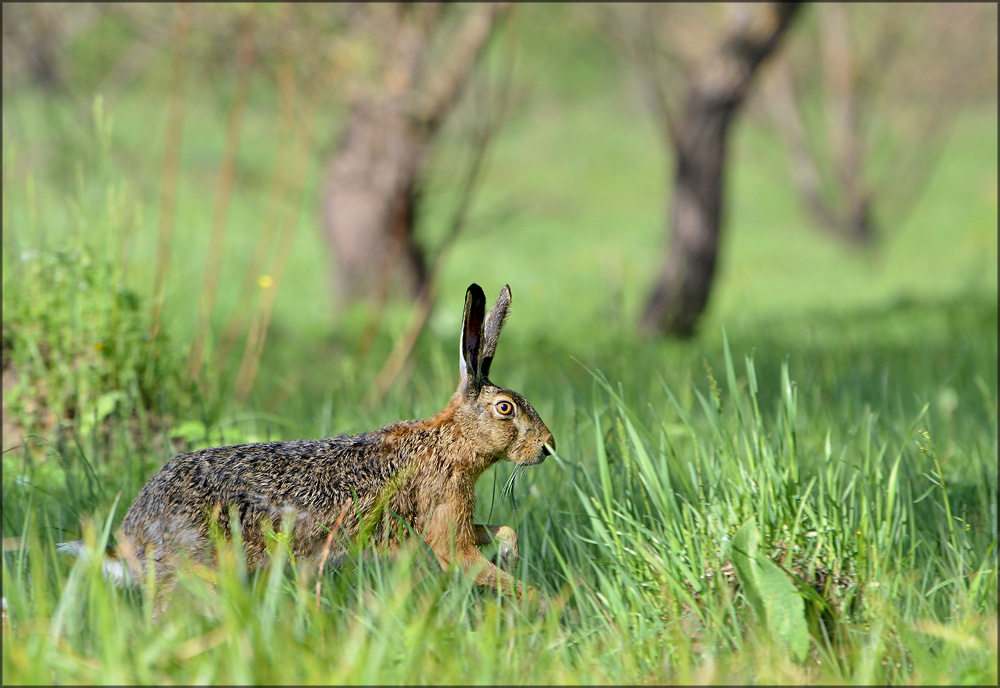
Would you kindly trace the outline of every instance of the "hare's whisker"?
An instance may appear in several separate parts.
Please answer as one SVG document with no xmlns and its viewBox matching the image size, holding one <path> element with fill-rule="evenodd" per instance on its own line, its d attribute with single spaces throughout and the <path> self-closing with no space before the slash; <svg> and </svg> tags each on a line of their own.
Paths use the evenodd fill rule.
<svg viewBox="0 0 1000 688">
<path fill-rule="evenodd" d="M 515 465 L 510 477 L 505 486 L 507 495 L 511 494 L 520 472 L 524 468 L 520 465 Z"/>
<path fill-rule="evenodd" d="M 510 476 L 504 485 L 501 491 L 501 498 L 512 495 L 512 490 L 518 474 L 524 467 L 520 464 L 516 464 Z"/>
</svg>

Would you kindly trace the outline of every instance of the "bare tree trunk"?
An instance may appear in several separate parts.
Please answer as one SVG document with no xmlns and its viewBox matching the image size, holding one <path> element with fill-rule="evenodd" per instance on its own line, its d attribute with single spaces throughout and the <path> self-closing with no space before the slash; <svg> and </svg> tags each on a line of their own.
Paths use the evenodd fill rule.
<svg viewBox="0 0 1000 688">
<path fill-rule="evenodd" d="M 354 109 L 345 134 L 328 170 L 323 197 L 323 218 L 335 261 L 336 291 L 341 299 L 349 300 L 374 294 L 379 285 L 388 283 L 391 272 L 396 272 L 404 291 L 416 293 L 424 277 L 424 261 L 413 235 L 417 178 L 423 162 L 426 143 L 420 133 L 407 120 L 405 113 L 395 112 L 388 104 L 365 104 Z"/>
<path fill-rule="evenodd" d="M 445 117 L 457 101 L 461 88 L 491 35 L 495 15 L 504 4 L 475 5 L 454 32 L 448 51 L 434 64 L 424 64 L 426 46 L 434 30 L 444 26 L 439 22 L 442 9 L 438 4 L 425 4 L 398 8 L 387 31 L 385 89 L 364 98 L 353 107 L 345 133 L 327 171 L 322 198 L 322 215 L 334 265 L 336 295 L 342 301 L 373 297 L 381 301 L 391 288 L 416 296 L 427 276 L 423 252 L 413 237 L 422 176 L 429 148 Z"/>
<path fill-rule="evenodd" d="M 64 91 L 67 85 L 66 78 L 71 61 L 68 57 L 68 45 L 76 38 L 85 33 L 100 20 L 105 9 L 82 3 L 72 5 L 49 3 L 2 3 L 2 35 L 4 70 L 4 91 L 10 86 L 9 78 L 29 80 L 48 92 Z"/>
<path fill-rule="evenodd" d="M 844 3 L 824 3 L 817 8 L 821 11 L 823 27 L 821 45 L 824 58 L 824 71 L 825 89 L 831 98 L 830 147 L 839 186 L 843 189 L 845 218 L 841 221 L 842 231 L 848 240 L 857 243 L 870 243 L 874 237 L 869 196 L 863 180 L 863 163 L 865 154 L 855 98 L 854 73 L 847 9 Z"/>
<path fill-rule="evenodd" d="M 704 64 L 693 73 L 679 126 L 674 128 L 673 140 L 676 156 L 672 209 L 669 217 L 670 245 L 662 270 L 644 310 L 641 325 L 643 331 L 685 337 L 693 335 L 697 321 L 706 306 L 714 277 L 723 213 L 723 184 L 729 126 L 744 101 L 759 65 L 774 50 L 798 8 L 798 3 L 770 3 L 759 8 L 737 7 L 737 19 L 720 49 Z"/>
<path fill-rule="evenodd" d="M 830 3 L 817 7 L 823 17 L 821 38 L 824 94 L 829 112 L 827 158 L 820 158 L 818 147 L 811 145 L 797 99 L 788 53 L 775 59 L 767 101 L 776 129 L 788 148 L 792 170 L 792 181 L 820 228 L 838 238 L 859 246 L 870 245 L 876 239 L 870 189 L 864 178 L 865 147 L 858 106 L 858 69 L 853 59 L 846 8 L 843 3 Z M 880 48 L 886 62 L 897 41 L 898 27 L 885 27 Z M 824 189 L 824 162 L 831 173 Z"/>
</svg>

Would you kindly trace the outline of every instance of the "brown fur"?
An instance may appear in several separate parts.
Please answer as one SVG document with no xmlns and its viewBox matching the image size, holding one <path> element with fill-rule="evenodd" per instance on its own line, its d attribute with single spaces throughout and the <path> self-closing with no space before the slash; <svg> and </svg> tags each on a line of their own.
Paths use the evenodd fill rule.
<svg viewBox="0 0 1000 688">
<path fill-rule="evenodd" d="M 290 528 L 290 549 L 297 560 L 316 562 L 330 554 L 330 530 L 338 523 L 333 553 L 344 552 L 348 539 L 382 551 L 392 551 L 412 532 L 423 538 L 443 567 L 459 563 L 481 584 L 521 598 L 521 585 L 483 556 L 478 548 L 498 538 L 507 556 L 517 557 L 516 534 L 505 526 L 474 525 L 475 483 L 483 472 L 502 458 L 525 465 L 540 463 L 554 446 L 553 436 L 527 400 L 517 393 L 494 385 L 486 377 L 511 297 L 508 286 L 484 320 L 485 300 L 477 284 L 468 289 L 461 339 L 461 384 L 446 407 L 431 419 L 396 422 L 370 432 L 319 440 L 297 440 L 210 448 L 174 457 L 144 485 L 125 516 L 122 531 L 132 575 L 143 581 L 146 562 L 153 561 L 162 588 L 182 560 L 213 567 L 211 530 L 216 520 L 223 536 L 230 534 L 230 509 L 239 517 L 248 567 L 255 569 L 267 560 L 267 530 Z M 504 401 L 510 403 L 514 413 L 504 415 Z"/>
</svg>

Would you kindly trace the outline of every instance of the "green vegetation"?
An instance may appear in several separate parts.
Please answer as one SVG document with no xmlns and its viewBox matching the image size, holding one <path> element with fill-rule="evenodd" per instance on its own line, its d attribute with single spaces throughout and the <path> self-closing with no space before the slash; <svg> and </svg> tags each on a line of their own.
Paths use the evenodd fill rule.
<svg viewBox="0 0 1000 688">
<path fill-rule="evenodd" d="M 3 100 L 3 503 L 4 683 L 940 683 L 997 684 L 997 129 L 995 108 L 964 116 L 915 212 L 888 233 L 875 258 L 856 255 L 813 230 L 785 179 L 786 161 L 774 137 L 750 118 L 737 131 L 723 262 L 712 306 L 695 342 L 653 342 L 637 339 L 632 329 L 661 248 L 666 164 L 651 124 L 610 74 L 597 69 L 519 112 L 502 134 L 469 226 L 445 264 L 439 301 L 406 372 L 376 405 L 363 401 L 409 313 L 407 304 L 392 304 L 368 353 L 356 349 L 367 314 L 333 312 L 313 199 L 322 152 L 332 140 L 337 113 L 323 114 L 295 231 L 281 288 L 246 272 L 260 235 L 279 137 L 269 135 L 277 114 L 264 105 L 248 109 L 212 327 L 214 355 L 230 318 L 249 315 L 267 289 L 280 288 L 252 391 L 244 402 L 235 393 L 246 338 L 245 319 L 230 353 L 188 382 L 214 185 L 225 128 L 225 100 L 191 81 L 187 105 L 172 254 L 160 314 L 154 295 L 163 114 L 149 115 L 152 91 L 129 89 L 113 105 L 53 99 L 27 89 Z M 172 609 L 156 622 L 140 594 L 105 583 L 98 562 L 58 554 L 54 544 L 82 536 L 98 550 L 109 540 L 142 483 L 174 453 L 197 446 L 354 432 L 440 410 L 457 384 L 455 354 L 464 289 L 473 280 L 491 297 L 510 281 L 515 305 L 493 368 L 497 382 L 526 394 L 556 436 L 558 455 L 519 475 L 512 501 L 499 497 L 510 464 L 500 464 L 479 481 L 479 520 L 514 526 L 522 544 L 519 577 L 549 594 L 553 607 L 544 618 L 433 567 L 417 545 L 392 560 L 357 558 L 317 581 L 299 574 L 277 540 L 272 567 L 250 577 L 226 547 L 215 588 L 192 576 Z M 428 242 L 441 233 L 465 151 L 457 124 L 435 161 L 435 182 L 424 217 Z M 538 70 L 539 84 L 572 73 L 571 49 L 554 44 Z M 249 304 L 240 284 L 255 284 Z"/>
</svg>

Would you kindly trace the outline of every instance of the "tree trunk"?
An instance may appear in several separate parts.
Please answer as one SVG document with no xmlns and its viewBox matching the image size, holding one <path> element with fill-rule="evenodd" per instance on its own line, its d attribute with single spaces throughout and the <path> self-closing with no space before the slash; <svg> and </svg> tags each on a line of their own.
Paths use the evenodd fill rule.
<svg viewBox="0 0 1000 688">
<path fill-rule="evenodd" d="M 382 103 L 357 106 L 351 114 L 346 131 L 327 173 L 322 203 L 323 220 L 335 263 L 335 285 L 338 298 L 348 301 L 374 294 L 381 285 L 388 289 L 391 275 L 398 277 L 392 286 L 408 293 L 416 293 L 424 277 L 424 261 L 413 235 L 416 191 L 426 143 L 401 111 L 394 111 L 391 105 Z"/>
<path fill-rule="evenodd" d="M 771 3 L 754 10 L 742 5 L 738 8 L 739 16 L 720 49 L 703 65 L 692 74 L 685 106 L 673 140 L 676 157 L 673 200 L 669 219 L 670 247 L 661 272 L 643 313 L 641 327 L 645 332 L 690 337 L 707 304 L 714 276 L 723 215 L 723 184 L 729 126 L 744 102 L 758 66 L 774 49 L 798 8 L 798 3 Z"/>
<path fill-rule="evenodd" d="M 389 13 L 385 43 L 386 76 L 384 89 L 364 98 L 352 108 L 346 131 L 326 173 L 322 201 L 322 216 L 333 259 L 336 296 L 342 302 L 372 297 L 381 302 L 389 290 L 415 297 L 426 278 L 426 259 L 413 234 L 425 159 L 437 132 L 455 103 L 472 68 L 488 42 L 496 14 L 507 7 L 503 2 L 474 5 L 456 28 L 439 22 L 443 7 L 438 3 L 418 3 Z M 434 32 L 448 31 L 450 48 L 433 64 L 424 64 L 427 53 L 425 49 Z"/>
</svg>

